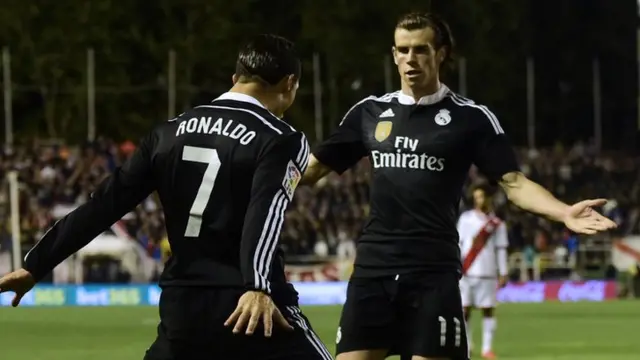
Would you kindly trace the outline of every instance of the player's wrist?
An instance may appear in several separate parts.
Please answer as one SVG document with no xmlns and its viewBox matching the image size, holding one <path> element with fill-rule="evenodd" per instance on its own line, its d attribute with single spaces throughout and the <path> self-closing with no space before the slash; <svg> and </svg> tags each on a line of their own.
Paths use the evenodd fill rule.
<svg viewBox="0 0 640 360">
<path fill-rule="evenodd" d="M 567 221 L 572 218 L 571 213 L 571 206 L 567 204 L 561 203 L 562 205 L 555 211 L 550 213 L 548 217 L 559 222 L 566 224 Z"/>
<path fill-rule="evenodd" d="M 22 269 L 18 270 L 22 275 L 30 277 L 33 281 L 35 283 L 39 282 L 44 276 L 43 274 L 38 273 L 36 268 L 28 263 L 25 263 Z"/>
<path fill-rule="evenodd" d="M 251 292 L 263 294 L 269 296 L 271 296 L 271 292 L 260 288 L 258 288 L 254 285 L 247 284 L 249 285 L 245 285 L 245 292 Z"/>
</svg>

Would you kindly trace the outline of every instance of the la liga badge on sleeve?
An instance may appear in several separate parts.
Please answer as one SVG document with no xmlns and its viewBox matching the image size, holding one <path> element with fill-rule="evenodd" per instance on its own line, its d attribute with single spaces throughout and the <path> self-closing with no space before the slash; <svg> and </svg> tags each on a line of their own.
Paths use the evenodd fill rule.
<svg viewBox="0 0 640 360">
<path fill-rule="evenodd" d="M 290 200 L 294 197 L 295 190 L 301 179 L 302 175 L 300 171 L 291 159 L 288 163 L 285 175 L 283 181 L 283 186 L 285 193 Z"/>
</svg>

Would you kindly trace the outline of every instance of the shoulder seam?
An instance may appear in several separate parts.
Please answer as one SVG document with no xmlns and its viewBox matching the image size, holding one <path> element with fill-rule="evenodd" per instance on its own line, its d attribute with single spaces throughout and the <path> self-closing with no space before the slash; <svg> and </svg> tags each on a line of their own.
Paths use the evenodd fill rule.
<svg viewBox="0 0 640 360">
<path fill-rule="evenodd" d="M 394 91 L 375 98 L 371 100 L 382 102 L 390 102 L 394 99 L 397 98 L 400 93 L 400 91 Z"/>
<path fill-rule="evenodd" d="M 178 120 L 181 116 L 185 114 L 185 112 L 183 112 L 178 115 L 166 121 L 169 122 L 174 122 Z"/>
<path fill-rule="evenodd" d="M 275 121 L 276 122 L 282 125 L 287 127 L 292 131 L 296 132 L 297 130 L 292 126 L 288 123 L 276 116 L 276 115 L 265 109 L 269 114 Z"/>
<path fill-rule="evenodd" d="M 352 111 L 356 109 L 356 107 L 357 107 L 362 104 L 369 100 L 371 100 L 375 98 L 375 96 L 369 96 L 359 101 L 350 108 L 344 115 L 339 125 L 340 126 L 342 125 Z"/>
<path fill-rule="evenodd" d="M 486 106 L 477 104 L 472 100 L 463 97 L 459 95 L 452 92 L 449 92 L 446 96 L 450 98 L 453 102 L 455 104 L 462 107 L 469 107 L 480 110 L 488 119 L 496 134 L 504 134 L 504 131 L 501 126 L 496 116 Z"/>
<path fill-rule="evenodd" d="M 385 102 L 389 103 L 393 99 L 397 97 L 398 97 L 399 92 L 397 90 L 396 92 L 388 93 L 384 95 L 379 97 L 372 95 L 365 98 L 359 101 L 355 104 L 346 112 L 341 121 L 339 125 L 342 125 L 348 116 L 355 108 L 364 103 L 370 100 L 374 101 Z"/>
<path fill-rule="evenodd" d="M 379 97 L 373 97 L 373 99 L 371 100 L 382 102 L 391 102 L 393 99 L 398 97 L 399 95 L 399 91 L 395 91 L 395 92 L 388 93 Z"/>
<path fill-rule="evenodd" d="M 233 107 L 217 105 L 201 105 L 196 107 L 193 109 L 204 108 L 222 109 L 224 110 L 239 111 L 251 114 L 269 128 L 279 134 L 283 134 L 283 131 L 279 129 L 275 126 L 268 120 L 264 117 L 256 112 L 248 109 Z M 279 122 L 286 125 L 293 131 L 295 131 L 295 129 L 278 118 Z M 277 119 L 277 117 L 273 116 L 272 117 Z"/>
</svg>

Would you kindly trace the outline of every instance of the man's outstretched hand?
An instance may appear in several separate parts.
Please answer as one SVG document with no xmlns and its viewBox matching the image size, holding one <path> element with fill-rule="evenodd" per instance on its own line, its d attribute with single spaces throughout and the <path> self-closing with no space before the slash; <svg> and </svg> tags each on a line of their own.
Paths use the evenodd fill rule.
<svg viewBox="0 0 640 360">
<path fill-rule="evenodd" d="M 235 310 L 225 322 L 225 326 L 230 326 L 235 325 L 232 332 L 236 334 L 243 332 L 247 335 L 252 335 L 260 322 L 262 322 L 264 327 L 264 337 L 271 337 L 274 321 L 276 325 L 289 330 L 293 330 L 293 328 L 287 321 L 278 309 L 269 295 L 256 291 L 248 291 L 241 296 Z"/>
<path fill-rule="evenodd" d="M 35 286 L 36 282 L 31 273 L 24 269 L 20 269 L 10 273 L 0 278 L 0 293 L 7 292 L 14 292 L 15 295 L 11 305 L 16 308 L 19 304 L 23 296 L 27 293 Z"/>
<path fill-rule="evenodd" d="M 572 205 L 564 219 L 564 223 L 567 228 L 577 233 L 590 235 L 613 229 L 617 227 L 616 223 L 600 214 L 592 208 L 603 206 L 608 201 L 605 199 L 596 199 L 594 200 L 585 200 Z"/>
<path fill-rule="evenodd" d="M 508 276 L 505 276 L 501 275 L 500 277 L 499 275 L 498 287 L 501 288 L 505 288 L 508 283 Z"/>
</svg>

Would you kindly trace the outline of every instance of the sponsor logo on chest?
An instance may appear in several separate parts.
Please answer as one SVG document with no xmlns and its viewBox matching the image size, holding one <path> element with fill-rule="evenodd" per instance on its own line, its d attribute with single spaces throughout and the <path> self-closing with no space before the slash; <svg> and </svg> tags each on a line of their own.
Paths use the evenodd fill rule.
<svg viewBox="0 0 640 360">
<path fill-rule="evenodd" d="M 373 136 L 378 143 L 382 143 L 388 141 L 392 141 L 395 152 L 376 150 L 371 150 L 371 161 L 374 168 L 401 168 L 442 172 L 445 168 L 445 159 L 418 152 L 419 139 L 407 136 L 393 136 L 394 129 L 393 122 L 389 120 L 382 120 L 377 123 Z"/>
</svg>

